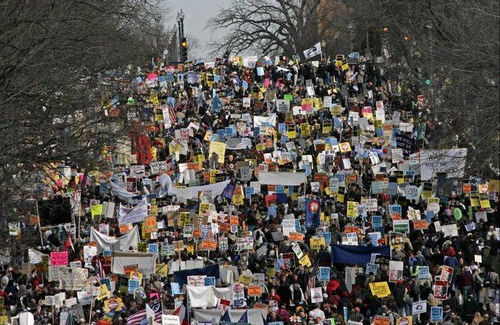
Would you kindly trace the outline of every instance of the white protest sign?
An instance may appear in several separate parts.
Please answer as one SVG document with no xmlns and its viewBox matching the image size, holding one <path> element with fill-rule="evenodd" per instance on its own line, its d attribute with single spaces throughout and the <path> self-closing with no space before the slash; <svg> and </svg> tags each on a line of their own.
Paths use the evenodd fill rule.
<svg viewBox="0 0 500 325">
<path fill-rule="evenodd" d="M 422 301 L 413 302 L 412 307 L 412 315 L 416 315 L 424 313 L 428 312 L 427 311 L 427 301 L 424 300 Z"/>
</svg>

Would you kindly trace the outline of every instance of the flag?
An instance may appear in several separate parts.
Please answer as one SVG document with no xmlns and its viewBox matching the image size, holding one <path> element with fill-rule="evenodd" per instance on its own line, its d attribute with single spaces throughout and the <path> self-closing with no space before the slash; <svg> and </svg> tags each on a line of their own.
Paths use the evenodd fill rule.
<svg viewBox="0 0 500 325">
<path fill-rule="evenodd" d="M 146 303 L 146 320 L 150 321 L 148 320 L 151 319 L 155 319 L 156 317 L 155 318 L 155 313 L 151 307 Z"/>
<path fill-rule="evenodd" d="M 305 59 L 309 59 L 315 56 L 320 55 L 322 54 L 321 45 L 321 43 L 319 42 L 312 47 L 303 51 Z"/>
<path fill-rule="evenodd" d="M 176 123 L 176 113 L 174 107 L 169 106 L 171 107 L 168 108 L 169 118 L 171 123 L 174 124 Z"/>
<path fill-rule="evenodd" d="M 138 325 L 142 324 L 143 320 L 147 322 L 146 310 L 144 309 L 132 315 L 127 318 L 127 325 Z M 160 309 L 159 311 L 155 312 L 155 317 L 154 321 L 158 323 L 162 322 L 161 318 L 162 312 Z"/>
<path fill-rule="evenodd" d="M 98 256 L 96 259 L 96 264 L 98 276 L 102 279 L 104 279 L 106 276 L 104 269 L 102 265 L 101 259 Z"/>
<path fill-rule="evenodd" d="M 248 310 L 244 312 L 244 313 L 238 321 L 237 323 L 248 323 Z"/>
</svg>

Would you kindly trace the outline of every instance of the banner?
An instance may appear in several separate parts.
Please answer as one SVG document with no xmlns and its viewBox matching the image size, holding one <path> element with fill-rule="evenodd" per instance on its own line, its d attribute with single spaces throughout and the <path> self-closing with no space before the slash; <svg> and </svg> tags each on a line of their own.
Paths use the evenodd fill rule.
<svg viewBox="0 0 500 325">
<path fill-rule="evenodd" d="M 243 150 L 247 149 L 252 148 L 252 142 L 250 138 L 228 138 L 226 141 L 226 145 L 227 143 L 226 149 L 231 150 Z"/>
<path fill-rule="evenodd" d="M 357 246 L 345 245 L 333 244 L 332 247 L 332 262 L 338 264 L 353 264 L 366 265 L 370 260 L 372 254 L 375 253 L 385 256 L 390 257 L 390 247 L 386 245 L 386 246 L 371 247 L 365 246 Z"/>
<path fill-rule="evenodd" d="M 149 275 L 154 274 L 156 257 L 154 254 L 133 252 L 117 252 L 115 251 L 113 255 L 111 269 L 112 273 L 125 275 L 127 274 L 125 270 L 128 269 L 132 266 L 136 267 L 135 271 L 142 273 L 145 276 L 149 277 Z"/>
<path fill-rule="evenodd" d="M 69 291 L 74 290 L 82 290 L 86 283 L 88 276 L 88 269 L 84 268 L 76 267 L 58 267 L 57 274 L 57 280 L 59 281 L 59 285 L 60 289 Z"/>
<path fill-rule="evenodd" d="M 139 222 L 143 222 L 147 214 L 147 199 L 145 196 L 137 205 L 132 208 L 128 208 L 124 206 L 120 205 L 119 213 L 118 216 L 118 220 L 119 224 L 135 223 Z"/>
<path fill-rule="evenodd" d="M 189 307 L 194 308 L 214 308 L 217 306 L 220 299 L 231 300 L 231 296 L 232 292 L 230 287 L 226 288 L 217 288 L 214 286 L 194 286 L 186 285 Z"/>
<path fill-rule="evenodd" d="M 307 181 L 306 174 L 298 172 L 297 173 L 285 172 L 259 172 L 259 183 L 263 185 L 272 185 L 295 186 L 299 186 Z"/>
<path fill-rule="evenodd" d="M 275 113 L 274 113 L 267 117 L 265 116 L 254 116 L 254 128 L 256 127 L 260 127 L 264 125 L 266 125 L 274 127 L 276 126 L 276 121 L 277 117 Z"/>
<path fill-rule="evenodd" d="M 229 318 L 229 320 L 235 323 L 239 321 L 246 312 L 248 316 L 248 323 L 255 325 L 264 325 L 267 314 L 267 310 L 258 308 L 252 309 L 233 309 L 227 311 Z M 220 323 L 225 312 L 224 310 L 212 309 L 193 309 L 193 318 L 199 323 L 207 322 L 210 324 L 218 324 Z"/>
<path fill-rule="evenodd" d="M 91 234 L 90 238 L 91 242 L 96 242 L 98 254 L 99 253 L 106 250 L 115 251 L 130 251 L 130 247 L 137 252 L 138 247 L 139 239 L 140 241 L 138 227 L 136 224 L 133 229 L 126 234 L 118 238 L 113 237 L 105 235 L 101 233 L 93 228 L 91 228 Z"/>
<path fill-rule="evenodd" d="M 218 263 L 213 265 L 207 266 L 206 267 L 193 269 L 185 270 L 174 272 L 174 282 L 177 282 L 181 284 L 179 285 L 186 284 L 187 284 L 187 276 L 198 275 L 214 276 L 217 280 L 220 276 L 219 267 Z"/>
</svg>

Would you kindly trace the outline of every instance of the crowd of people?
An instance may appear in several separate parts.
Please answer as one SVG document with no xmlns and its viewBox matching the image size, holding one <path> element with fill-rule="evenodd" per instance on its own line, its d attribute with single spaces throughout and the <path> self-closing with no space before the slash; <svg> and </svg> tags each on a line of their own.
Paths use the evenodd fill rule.
<svg viewBox="0 0 500 325">
<path fill-rule="evenodd" d="M 187 324 L 247 323 L 252 324 L 492 324 L 500 318 L 498 181 L 471 177 L 458 168 L 443 170 L 447 157 L 432 161 L 426 154 L 430 128 L 439 127 L 427 120 L 428 103 L 415 86 L 387 79 L 381 66 L 368 58 L 355 56 L 305 61 L 283 57 L 229 57 L 211 62 L 170 65 L 158 58 L 147 67 L 127 71 L 134 80 L 105 107 L 107 115 L 126 120 L 131 131 L 103 150 L 101 169 L 92 171 L 66 166 L 66 172 L 54 173 L 43 191 L 47 200 L 70 200 L 72 222 L 61 222 L 61 215 L 41 213 L 38 221 L 24 220 L 19 225 L 19 235 L 40 232 L 41 242 L 3 264 L 0 294 L 4 307 L 2 323 L 33 324 L 138 324 L 144 323 Z M 51 224 L 38 229 L 46 218 Z"/>
</svg>

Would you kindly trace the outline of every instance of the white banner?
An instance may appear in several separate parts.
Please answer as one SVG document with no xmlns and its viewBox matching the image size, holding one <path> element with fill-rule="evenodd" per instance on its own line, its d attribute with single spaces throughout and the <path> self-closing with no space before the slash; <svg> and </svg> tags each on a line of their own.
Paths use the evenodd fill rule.
<svg viewBox="0 0 500 325">
<path fill-rule="evenodd" d="M 275 127 L 276 125 L 276 119 L 277 117 L 275 113 L 273 113 L 267 117 L 265 116 L 254 116 L 254 127 L 259 127 L 266 124 Z"/>
<path fill-rule="evenodd" d="M 259 183 L 265 185 L 273 185 L 296 186 L 300 186 L 301 184 L 306 182 L 307 178 L 305 173 L 297 172 L 299 173 L 283 172 L 259 172 Z"/>
<path fill-rule="evenodd" d="M 143 222 L 147 214 L 147 199 L 145 196 L 137 205 L 132 208 L 128 208 L 124 206 L 120 205 L 120 208 L 118 216 L 118 221 L 120 225 L 123 224 L 132 223 Z"/>
<path fill-rule="evenodd" d="M 114 252 L 112 260 L 112 267 L 111 269 L 112 273 L 118 274 L 125 275 L 125 268 L 130 267 L 137 267 L 137 272 L 143 273 L 147 278 L 152 274 L 154 274 L 155 268 L 156 255 L 154 254 L 133 252 Z"/>
<path fill-rule="evenodd" d="M 101 233 L 93 228 L 91 228 L 91 235 L 90 240 L 97 242 L 97 249 L 99 253 L 105 250 L 118 251 L 130 251 L 130 247 L 136 252 L 138 248 L 138 243 L 140 239 L 139 234 L 138 226 L 136 224 L 133 229 L 126 234 L 118 238 L 112 237 Z"/>
</svg>

